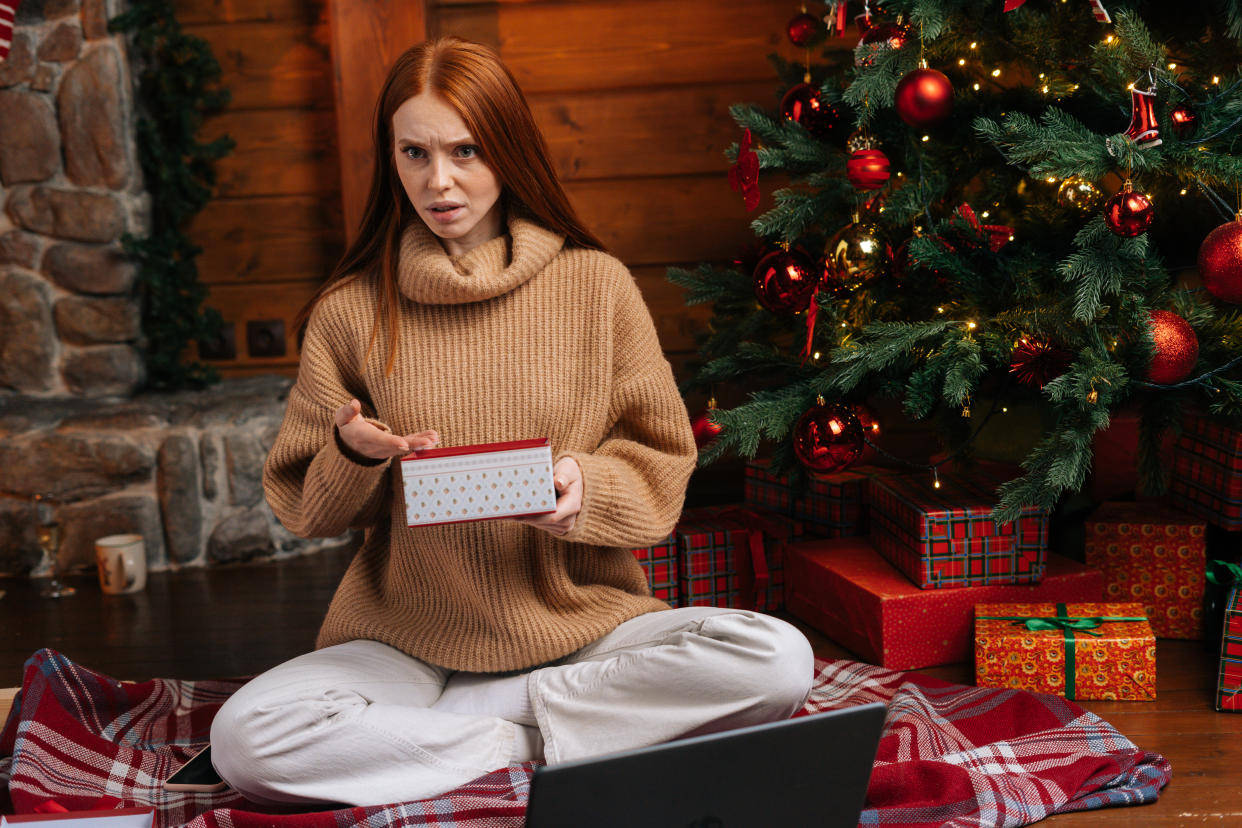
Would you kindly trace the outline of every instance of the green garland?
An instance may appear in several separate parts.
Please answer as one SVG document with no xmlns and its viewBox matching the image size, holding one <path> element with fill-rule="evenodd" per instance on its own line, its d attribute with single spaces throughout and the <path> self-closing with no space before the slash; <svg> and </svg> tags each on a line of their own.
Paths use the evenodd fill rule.
<svg viewBox="0 0 1242 828">
<path fill-rule="evenodd" d="M 229 102 L 229 91 L 216 85 L 222 71 L 207 42 L 184 32 L 168 0 L 131 0 L 129 10 L 109 21 L 109 30 L 131 34 L 136 64 L 142 68 L 137 78 L 140 116 L 137 126 L 138 152 L 152 206 L 150 233 L 145 238 L 126 233 L 122 240 L 125 251 L 138 262 L 148 386 L 163 389 L 199 387 L 219 380 L 217 371 L 209 365 L 184 361 L 190 341 L 210 341 L 220 336 L 221 318 L 217 310 L 202 307 L 209 291 L 199 280 L 195 258 L 202 252 L 183 232 L 191 218 L 204 208 L 215 184 L 214 161 L 227 155 L 236 144 L 227 136 L 202 144 L 196 137 L 205 115 L 222 109 Z"/>
</svg>

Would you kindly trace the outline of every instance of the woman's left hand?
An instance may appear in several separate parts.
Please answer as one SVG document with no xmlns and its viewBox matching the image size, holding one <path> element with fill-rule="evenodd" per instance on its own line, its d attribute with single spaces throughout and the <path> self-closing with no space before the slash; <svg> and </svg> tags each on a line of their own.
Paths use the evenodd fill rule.
<svg viewBox="0 0 1242 828">
<path fill-rule="evenodd" d="M 552 513 L 516 519 L 559 536 L 567 533 L 572 529 L 582 505 L 583 481 L 580 467 L 572 457 L 564 457 L 553 467 L 553 480 L 557 495 L 556 508 Z"/>
</svg>

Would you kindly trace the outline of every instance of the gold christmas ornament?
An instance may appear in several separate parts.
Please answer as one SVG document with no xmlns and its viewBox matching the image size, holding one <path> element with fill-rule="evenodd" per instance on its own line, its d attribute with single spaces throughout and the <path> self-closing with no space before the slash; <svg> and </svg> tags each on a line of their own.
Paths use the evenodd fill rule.
<svg viewBox="0 0 1242 828">
<path fill-rule="evenodd" d="M 1103 195 L 1093 182 L 1074 176 L 1065 179 L 1058 188 L 1057 197 L 1058 204 L 1064 207 L 1072 207 L 1081 213 L 1089 213 L 1095 211 L 1103 201 Z"/>
</svg>

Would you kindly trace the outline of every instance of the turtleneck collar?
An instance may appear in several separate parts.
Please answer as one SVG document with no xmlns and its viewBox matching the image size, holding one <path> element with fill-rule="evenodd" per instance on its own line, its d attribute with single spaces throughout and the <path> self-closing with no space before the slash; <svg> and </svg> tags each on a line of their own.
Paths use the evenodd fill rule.
<svg viewBox="0 0 1242 828">
<path fill-rule="evenodd" d="M 398 281 L 401 292 L 410 300 L 423 304 L 460 304 L 486 300 L 510 292 L 544 269 L 562 248 L 565 238 L 527 218 L 509 217 L 508 233 L 484 243 L 460 256 L 449 256 L 436 236 L 418 219 L 411 222 L 403 234 L 398 267 Z"/>
</svg>

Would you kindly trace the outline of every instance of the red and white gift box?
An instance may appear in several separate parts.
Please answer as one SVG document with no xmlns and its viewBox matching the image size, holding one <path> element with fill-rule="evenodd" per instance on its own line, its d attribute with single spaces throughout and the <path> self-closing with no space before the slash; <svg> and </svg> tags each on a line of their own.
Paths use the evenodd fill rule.
<svg viewBox="0 0 1242 828">
<path fill-rule="evenodd" d="M 542 439 L 418 450 L 400 460 L 408 527 L 490 519 L 510 518 L 550 513 L 556 508 L 550 440 Z"/>
<path fill-rule="evenodd" d="M 868 662 L 891 669 L 906 670 L 967 661 L 973 657 L 974 604 L 992 602 L 1100 601 L 1104 590 L 1104 578 L 1100 572 L 1055 554 L 1048 554 L 1045 576 L 1039 585 L 1004 585 L 938 590 L 922 590 L 884 559 L 865 537 L 803 542 L 785 548 L 786 610 Z"/>
</svg>

